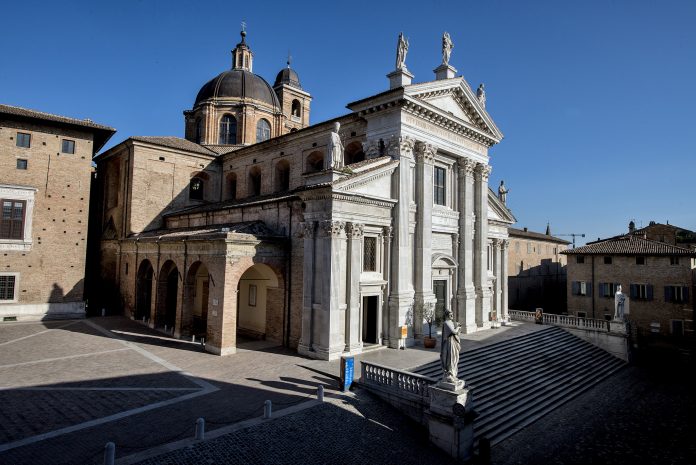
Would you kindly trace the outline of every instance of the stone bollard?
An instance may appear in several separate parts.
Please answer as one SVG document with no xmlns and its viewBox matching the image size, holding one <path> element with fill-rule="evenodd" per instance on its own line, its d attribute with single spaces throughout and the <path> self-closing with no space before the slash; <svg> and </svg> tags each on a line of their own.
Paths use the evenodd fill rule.
<svg viewBox="0 0 696 465">
<path fill-rule="evenodd" d="M 165 323 L 164 327 L 164 331 L 165 333 L 168 332 L 167 326 Z"/>
<path fill-rule="evenodd" d="M 204 418 L 199 418 L 196 420 L 195 429 L 195 434 L 194 439 L 197 440 L 204 440 L 205 432 L 205 422 Z"/>
<path fill-rule="evenodd" d="M 145 323 L 146 318 L 144 315 L 142 318 L 142 322 Z"/>
<path fill-rule="evenodd" d="M 264 419 L 268 419 L 272 418 L 272 404 L 271 400 L 266 400 L 264 403 L 264 412 L 263 417 Z"/>
<path fill-rule="evenodd" d="M 101 310 L 101 316 L 104 317 L 105 315 L 106 310 L 107 309 L 103 308 Z"/>
<path fill-rule="evenodd" d="M 317 398 L 319 402 L 324 402 L 324 387 L 323 385 L 319 385 L 317 389 Z"/>
<path fill-rule="evenodd" d="M 194 344 L 195 342 L 195 335 L 192 335 L 192 338 L 191 340 Z"/>
<path fill-rule="evenodd" d="M 107 442 L 105 446 L 104 453 L 104 465 L 114 465 L 115 459 L 115 444 L 112 442 Z"/>
</svg>

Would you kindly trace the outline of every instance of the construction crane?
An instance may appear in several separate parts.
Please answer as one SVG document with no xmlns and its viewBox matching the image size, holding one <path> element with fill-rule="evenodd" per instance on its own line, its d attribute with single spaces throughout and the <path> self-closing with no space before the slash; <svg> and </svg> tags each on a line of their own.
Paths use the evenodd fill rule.
<svg viewBox="0 0 696 465">
<path fill-rule="evenodd" d="M 586 234 L 582 233 L 569 233 L 567 234 L 558 234 L 555 236 L 561 236 L 572 237 L 572 241 L 573 249 L 575 248 L 575 239 L 576 237 L 580 237 L 584 238 Z"/>
</svg>

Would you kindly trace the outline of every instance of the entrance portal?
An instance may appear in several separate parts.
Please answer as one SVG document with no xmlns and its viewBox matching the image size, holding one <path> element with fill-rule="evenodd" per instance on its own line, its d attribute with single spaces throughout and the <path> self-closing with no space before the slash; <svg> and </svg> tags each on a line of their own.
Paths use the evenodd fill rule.
<svg viewBox="0 0 696 465">
<path fill-rule="evenodd" d="M 433 291 L 437 300 L 435 307 L 435 321 L 437 326 L 441 326 L 444 321 L 444 313 L 447 308 L 447 280 L 433 280 Z"/>
<path fill-rule="evenodd" d="M 267 334 L 267 303 L 271 301 L 282 306 L 282 295 L 275 272 L 268 266 L 264 264 L 256 264 L 251 267 L 240 277 L 238 291 L 238 308 L 237 331 L 240 335 L 256 339 L 265 339 Z"/>
<path fill-rule="evenodd" d="M 370 344 L 377 344 L 378 340 L 377 327 L 379 296 L 364 296 L 362 303 L 363 320 L 362 337 L 362 342 Z"/>
</svg>

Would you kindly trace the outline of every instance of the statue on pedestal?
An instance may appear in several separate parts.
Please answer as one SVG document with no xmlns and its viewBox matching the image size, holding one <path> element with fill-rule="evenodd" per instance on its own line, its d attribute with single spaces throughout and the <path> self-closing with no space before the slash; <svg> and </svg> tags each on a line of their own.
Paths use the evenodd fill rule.
<svg viewBox="0 0 696 465">
<path fill-rule="evenodd" d="M 504 184 L 504 180 L 501 180 L 500 185 L 498 190 L 498 194 L 499 198 L 503 204 L 506 204 L 506 198 L 507 194 L 509 191 Z"/>
<path fill-rule="evenodd" d="M 445 65 L 449 65 L 449 62 L 452 48 L 454 46 L 449 34 L 445 32 L 442 38 L 442 63 Z"/>
<path fill-rule="evenodd" d="M 486 95 L 483 82 L 478 86 L 477 93 L 477 97 L 482 106 L 485 108 L 486 102 Z"/>
<path fill-rule="evenodd" d="M 339 122 L 334 123 L 334 128 L 331 134 L 327 152 L 329 159 L 327 165 L 330 169 L 339 170 L 344 167 L 344 148 L 339 134 L 340 124 Z"/>
<path fill-rule="evenodd" d="M 396 65 L 396 70 L 406 69 L 405 61 L 409 46 L 409 43 L 407 37 L 406 39 L 401 31 L 399 34 L 397 46 Z"/>
<path fill-rule="evenodd" d="M 458 369 L 459 354 L 461 346 L 460 338 L 459 334 L 461 326 L 457 321 L 456 325 L 453 320 L 453 312 L 448 309 L 445 313 L 445 321 L 443 325 L 442 335 L 441 352 L 440 357 L 443 370 L 443 377 L 442 382 L 446 383 L 450 383 L 456 386 L 461 382 L 457 379 Z"/>
<path fill-rule="evenodd" d="M 619 285 L 616 292 L 615 297 L 615 307 L 614 320 L 624 321 L 625 316 L 628 312 L 628 299 L 625 294 L 622 293 L 621 285 Z"/>
</svg>

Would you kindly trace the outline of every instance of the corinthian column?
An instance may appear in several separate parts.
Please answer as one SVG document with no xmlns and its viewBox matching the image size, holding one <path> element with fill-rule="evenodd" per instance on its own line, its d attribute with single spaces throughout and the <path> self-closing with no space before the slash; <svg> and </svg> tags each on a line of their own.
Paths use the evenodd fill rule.
<svg viewBox="0 0 696 465">
<path fill-rule="evenodd" d="M 500 318 L 502 322 L 509 323 L 508 302 L 508 254 L 509 240 L 504 240 L 501 242 L 502 248 L 501 247 L 502 262 L 500 275 L 502 295 L 501 304 L 501 314 Z"/>
<path fill-rule="evenodd" d="M 414 336 L 417 340 L 423 337 L 423 310 L 435 307 L 436 299 L 432 289 L 432 219 L 433 197 L 433 172 L 434 158 L 437 148 L 433 145 L 418 141 L 415 146 L 416 170 L 416 198 L 417 206 L 415 240 L 415 297 L 414 320 Z"/>
<path fill-rule="evenodd" d="M 393 181 L 397 203 L 393 209 L 395 232 L 392 247 L 392 259 L 389 304 L 390 310 L 389 335 L 389 346 L 394 348 L 413 343 L 413 299 L 414 293 L 412 283 L 412 252 L 409 235 L 410 173 L 410 165 L 413 158 L 414 140 L 408 137 L 394 137 L 389 142 L 387 149 L 390 156 L 400 162 L 393 176 Z M 408 326 L 411 330 L 406 338 L 401 337 L 400 326 Z"/>
<path fill-rule="evenodd" d="M 314 312 L 313 307 L 315 283 L 315 236 L 316 222 L 312 222 L 300 223 L 299 235 L 304 238 L 303 249 L 303 298 L 301 322 L 301 335 L 298 347 L 298 353 L 311 356 L 313 339 L 313 332 Z"/>
<path fill-rule="evenodd" d="M 346 314 L 345 329 L 345 350 L 352 353 L 358 352 L 362 348 L 360 316 L 360 278 L 362 259 L 362 242 L 364 229 L 364 225 L 359 223 L 346 223 L 346 230 L 348 241 L 348 262 L 347 283 L 346 283 L 348 302 Z"/>
<path fill-rule="evenodd" d="M 491 294 L 488 276 L 488 252 L 487 248 L 488 224 L 488 179 L 492 168 L 488 164 L 478 163 L 475 170 L 475 212 L 476 216 L 475 229 L 475 271 L 474 278 L 476 289 L 476 325 L 481 328 L 490 328 L 489 318 L 491 306 Z"/>
<path fill-rule="evenodd" d="M 474 209 L 474 173 L 476 162 L 466 158 L 461 158 L 458 162 L 459 197 L 458 202 L 460 211 L 459 222 L 459 229 L 460 245 L 458 251 L 458 287 L 457 292 L 458 320 L 462 327 L 464 333 L 471 333 L 476 331 L 477 327 L 475 314 L 476 302 L 476 291 L 474 283 L 474 222 L 475 218 Z"/>
</svg>

